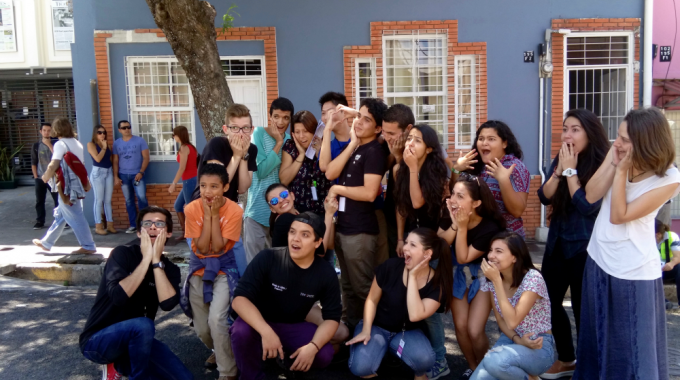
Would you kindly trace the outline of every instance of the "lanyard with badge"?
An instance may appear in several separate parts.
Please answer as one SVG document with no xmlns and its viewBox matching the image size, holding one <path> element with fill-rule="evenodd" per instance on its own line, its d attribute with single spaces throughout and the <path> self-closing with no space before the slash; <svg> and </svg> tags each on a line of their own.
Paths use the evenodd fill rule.
<svg viewBox="0 0 680 380">
<path fill-rule="evenodd" d="M 312 182 L 311 190 L 312 198 L 314 201 L 318 201 L 317 188 L 316 190 L 317 183 L 314 179 Z"/>
<path fill-rule="evenodd" d="M 346 201 L 346 197 L 342 196 L 340 196 L 339 199 L 339 204 L 338 211 L 341 212 L 345 212 Z M 353 156 L 356 152 L 358 150 L 359 146 L 357 146 L 352 153 L 350 157 L 350 161 L 351 160 L 351 156 Z M 356 157 L 355 156 L 354 161 L 356 161 Z M 342 184 L 345 185 L 345 183 Z"/>
</svg>

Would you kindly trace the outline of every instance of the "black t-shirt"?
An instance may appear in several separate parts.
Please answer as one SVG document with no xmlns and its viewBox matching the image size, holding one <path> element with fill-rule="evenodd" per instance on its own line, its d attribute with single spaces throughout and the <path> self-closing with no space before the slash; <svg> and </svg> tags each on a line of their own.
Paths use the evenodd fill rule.
<svg viewBox="0 0 680 380">
<path fill-rule="evenodd" d="M 359 146 L 349 159 L 342 172 L 339 178 L 339 184 L 348 187 L 355 187 L 364 186 L 364 174 L 375 174 L 381 177 L 385 174 L 386 164 L 386 157 L 380 144 L 376 139 L 366 144 Z M 379 228 L 373 202 L 356 201 L 346 197 L 345 212 L 338 212 L 338 218 L 336 228 L 338 232 L 347 235 L 354 235 L 364 233 L 374 235 L 379 234 Z"/>
<path fill-rule="evenodd" d="M 179 303 L 181 274 L 179 268 L 163 255 L 162 260 L 165 266 L 165 273 L 176 294 L 172 297 L 159 303 L 153 270 L 150 265 L 144 279 L 133 295 L 129 297 L 119 283 L 131 274 L 142 261 L 142 254 L 139 244 L 130 246 L 118 246 L 111 253 L 107 261 L 94 304 L 80 338 L 79 343 L 82 350 L 90 337 L 101 330 L 114 324 L 134 318 L 145 317 L 155 319 L 158 307 L 165 311 L 171 310 Z"/>
<path fill-rule="evenodd" d="M 342 312 L 339 283 L 337 276 L 333 268 L 321 258 L 316 256 L 310 267 L 303 269 L 296 265 L 290 257 L 287 246 L 262 250 L 249 264 L 234 293 L 234 297 L 242 296 L 251 301 L 258 309 L 266 321 L 276 323 L 296 323 L 303 322 L 314 303 L 320 301 L 324 320 L 340 320 Z"/>
<path fill-rule="evenodd" d="M 391 332 L 398 332 L 403 329 L 410 330 L 417 328 L 420 324 L 417 322 L 410 322 L 407 305 L 407 288 L 403 280 L 403 274 L 405 267 L 405 262 L 404 258 L 391 258 L 386 261 L 375 269 L 376 282 L 382 290 L 382 295 L 378 303 L 374 323 L 373 324 Z M 431 278 L 426 285 L 418 291 L 422 299 L 429 298 L 439 302 L 441 287 L 433 283 Z"/>
<path fill-rule="evenodd" d="M 287 213 L 279 216 L 275 219 L 274 223 L 270 227 L 272 242 L 272 247 L 288 247 L 288 236 L 290 228 L 294 220 L 297 215 L 291 213 Z M 323 244 L 316 250 L 315 254 L 320 256 L 324 256 L 325 252 Z"/>
<path fill-rule="evenodd" d="M 201 155 L 198 170 L 200 172 L 202 165 L 211 160 L 216 160 L 224 164 L 225 168 L 230 164 L 233 152 L 226 137 L 220 136 L 210 140 L 205 147 Z M 224 194 L 224 196 L 235 202 L 238 202 L 238 188 L 239 184 L 238 169 L 235 173 L 234 178 L 230 178 L 230 185 L 228 190 Z M 258 151 L 256 146 L 251 143 L 248 150 L 248 170 L 253 172 L 257 171 L 257 164 L 256 160 Z M 201 196 L 198 184 L 192 195 L 192 199 L 197 199 Z"/>
<path fill-rule="evenodd" d="M 485 253 L 475 260 L 470 263 L 481 263 L 482 259 L 486 257 L 490 248 L 491 240 L 496 234 L 503 230 L 491 219 L 487 218 L 483 218 L 481 222 L 475 227 L 467 231 L 467 244 L 480 251 Z M 439 223 L 439 227 L 445 230 L 450 228 L 452 224 L 449 213 L 447 211 Z M 455 260 L 455 238 L 452 247 L 452 252 Z"/>
</svg>

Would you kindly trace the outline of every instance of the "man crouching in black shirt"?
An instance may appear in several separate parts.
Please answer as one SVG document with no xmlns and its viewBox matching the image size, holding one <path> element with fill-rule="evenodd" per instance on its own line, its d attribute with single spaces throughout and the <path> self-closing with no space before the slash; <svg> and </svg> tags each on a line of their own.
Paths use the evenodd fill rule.
<svg viewBox="0 0 680 380">
<path fill-rule="evenodd" d="M 297 216 L 292 223 L 288 235 L 288 247 L 283 247 L 263 250 L 249 264 L 235 291 L 232 307 L 239 315 L 230 330 L 234 355 L 243 380 L 259 380 L 265 378 L 260 365 L 268 358 L 280 358 L 291 371 L 307 371 L 311 368 L 324 368 L 330 364 L 334 351 L 329 341 L 337 331 L 342 311 L 338 279 L 334 269 L 321 258 L 315 255 L 315 250 L 321 245 L 326 228 L 322 218 L 310 212 L 305 212 Z M 304 320 L 317 299 L 321 302 L 323 322 L 318 326 Z"/>
<path fill-rule="evenodd" d="M 118 373 L 129 376 L 129 380 L 144 379 L 193 379 L 193 376 L 176 355 L 163 343 L 154 338 L 155 331 L 154 322 L 158 307 L 165 311 L 171 311 L 179 302 L 179 285 L 181 277 L 179 268 L 162 254 L 166 239 L 172 235 L 172 216 L 166 209 L 152 206 L 140 211 L 137 217 L 137 234 L 141 241 L 141 245 L 118 246 L 111 253 L 107 261 L 95 301 L 80 339 L 80 348 L 86 358 L 96 363 L 105 365 L 104 379 L 120 379 Z"/>
</svg>

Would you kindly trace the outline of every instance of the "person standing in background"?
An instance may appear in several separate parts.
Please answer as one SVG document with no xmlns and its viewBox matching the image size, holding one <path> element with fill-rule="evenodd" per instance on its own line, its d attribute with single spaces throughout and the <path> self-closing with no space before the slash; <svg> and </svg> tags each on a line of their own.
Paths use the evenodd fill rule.
<svg viewBox="0 0 680 380">
<path fill-rule="evenodd" d="M 122 136 L 114 142 L 112 151 L 113 155 L 113 171 L 114 181 L 116 186 L 122 185 L 122 189 L 126 202 L 126 208 L 130 226 L 125 233 L 134 233 L 137 231 L 136 224 L 137 208 L 135 204 L 135 194 L 137 198 L 139 209 L 148 207 L 146 195 L 146 184 L 144 179 L 144 175 L 150 161 L 149 149 L 146 141 L 142 138 L 137 136 L 133 136 L 130 123 L 126 120 L 122 120 L 118 122 L 118 129 Z"/>
<path fill-rule="evenodd" d="M 192 201 L 192 195 L 197 183 L 197 150 L 189 140 L 189 134 L 187 128 L 183 126 L 177 126 L 173 131 L 173 138 L 180 146 L 177 155 L 177 160 L 179 167 L 174 179 L 168 190 L 170 194 L 174 193 L 176 185 L 181 178 L 183 187 L 174 204 L 174 208 L 177 214 L 180 226 L 184 234 L 185 230 L 185 220 L 184 207 Z M 184 239 L 183 235 L 178 237 L 178 241 Z"/>
<path fill-rule="evenodd" d="M 45 172 L 51 160 L 53 149 L 53 141 L 51 137 L 52 128 L 50 123 L 42 123 L 40 127 L 41 140 L 33 144 L 31 152 L 31 166 L 35 183 L 35 189 L 36 203 L 35 207 L 37 214 L 36 222 L 32 229 L 37 230 L 44 227 L 46 214 L 45 205 L 46 194 L 49 192 L 51 194 L 54 204 L 54 208 L 58 208 L 58 193 L 51 192 L 50 186 L 43 181 L 41 177 Z"/>
<path fill-rule="evenodd" d="M 111 157 L 112 151 L 108 146 L 106 129 L 101 125 L 96 125 L 93 129 L 92 140 L 86 144 L 88 152 L 91 156 L 93 165 L 90 177 L 95 196 L 94 207 L 94 219 L 96 224 L 95 233 L 101 235 L 105 235 L 109 232 L 114 234 L 117 233 L 113 225 L 112 205 L 111 205 L 113 190 L 113 173 Z M 105 229 L 102 222 L 102 211 L 106 214 L 107 228 Z"/>
</svg>

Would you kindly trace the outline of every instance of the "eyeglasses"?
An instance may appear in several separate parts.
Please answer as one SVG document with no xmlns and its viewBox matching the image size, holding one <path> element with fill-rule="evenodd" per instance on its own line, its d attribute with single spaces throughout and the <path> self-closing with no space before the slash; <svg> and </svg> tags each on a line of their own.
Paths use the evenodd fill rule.
<svg viewBox="0 0 680 380">
<path fill-rule="evenodd" d="M 166 226 L 166 222 L 164 221 L 154 221 L 146 220 L 142 222 L 141 225 L 144 228 L 149 228 L 153 225 L 155 225 L 157 229 L 158 228 L 165 228 Z"/>
<path fill-rule="evenodd" d="M 475 181 L 477 182 L 478 186 L 480 186 L 479 179 L 478 177 L 469 173 L 465 172 L 464 172 L 462 173 L 461 173 L 459 178 L 462 180 L 470 182 Z"/>
<path fill-rule="evenodd" d="M 237 132 L 242 131 L 245 133 L 249 133 L 252 131 L 253 127 L 251 126 L 237 127 L 239 126 L 228 126 L 229 130 L 233 133 L 239 133 Z"/>
<path fill-rule="evenodd" d="M 281 199 L 281 201 L 288 198 L 289 194 L 288 190 L 283 190 L 279 195 L 279 196 Z M 277 197 L 273 197 L 269 202 L 270 205 L 273 206 L 277 205 L 279 202 L 279 198 Z"/>
<path fill-rule="evenodd" d="M 106 133 L 106 131 L 97 131 L 97 134 L 100 135 L 105 135 Z"/>
<path fill-rule="evenodd" d="M 130 130 L 131 128 L 131 126 L 123 126 L 118 128 L 121 130 Z"/>
</svg>

